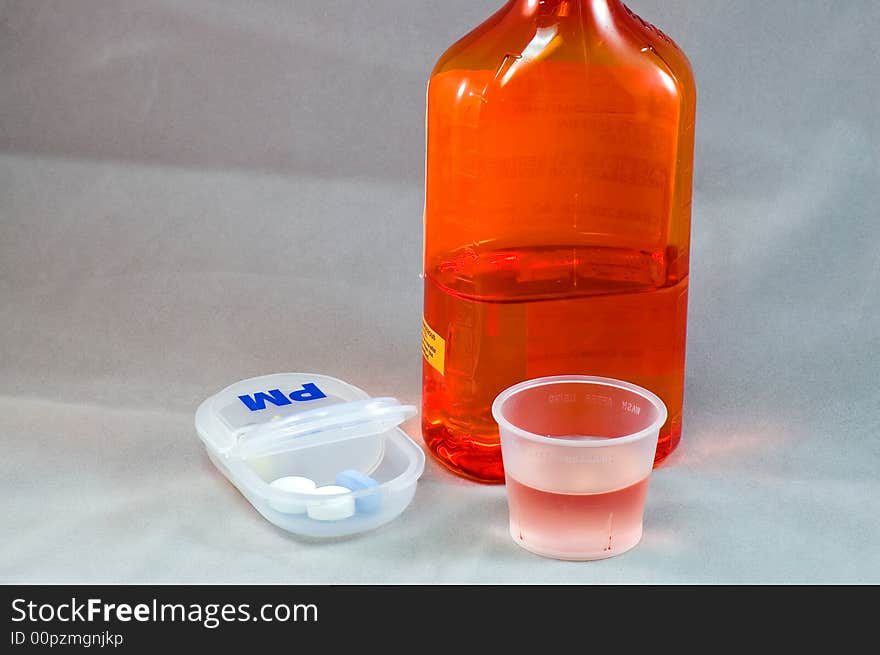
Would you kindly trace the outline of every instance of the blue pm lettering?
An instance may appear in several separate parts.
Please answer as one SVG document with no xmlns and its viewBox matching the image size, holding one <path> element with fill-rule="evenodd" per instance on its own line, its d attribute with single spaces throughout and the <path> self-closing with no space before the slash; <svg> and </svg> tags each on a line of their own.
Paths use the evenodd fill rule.
<svg viewBox="0 0 880 655">
<path fill-rule="evenodd" d="M 302 402 L 326 398 L 326 394 L 319 389 L 315 383 L 304 383 L 301 389 L 293 391 L 289 395 L 285 395 L 280 389 L 273 389 L 266 392 L 258 392 L 252 396 L 248 395 L 237 396 L 250 411 L 258 411 L 266 409 L 267 402 L 279 407 L 292 404 L 291 401 Z"/>
</svg>

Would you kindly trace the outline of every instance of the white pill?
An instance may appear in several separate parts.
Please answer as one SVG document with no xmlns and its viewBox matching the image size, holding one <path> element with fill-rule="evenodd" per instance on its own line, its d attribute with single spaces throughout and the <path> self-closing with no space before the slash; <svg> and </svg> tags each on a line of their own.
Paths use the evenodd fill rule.
<svg viewBox="0 0 880 655">
<path fill-rule="evenodd" d="M 284 492 L 307 493 L 313 492 L 316 488 L 316 483 L 312 480 L 308 478 L 299 476 L 287 476 L 275 480 L 270 483 L 271 488 Z M 307 511 L 306 504 L 301 499 L 293 498 L 285 498 L 280 500 L 274 499 L 269 499 L 269 505 L 277 511 L 289 514 L 302 514 Z"/>
<path fill-rule="evenodd" d="M 315 489 L 309 493 L 313 495 L 329 496 L 329 497 L 309 501 L 307 505 L 307 513 L 310 518 L 321 521 L 334 521 L 348 518 L 355 514 L 355 499 L 351 496 L 350 489 L 336 485 L 327 485 Z"/>
</svg>

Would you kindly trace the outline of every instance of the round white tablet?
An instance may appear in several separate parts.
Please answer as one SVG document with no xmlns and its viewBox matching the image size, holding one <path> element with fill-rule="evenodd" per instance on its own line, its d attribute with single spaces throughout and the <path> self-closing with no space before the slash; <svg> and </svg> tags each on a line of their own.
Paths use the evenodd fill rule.
<svg viewBox="0 0 880 655">
<path fill-rule="evenodd" d="M 286 492 L 308 493 L 313 492 L 316 488 L 316 483 L 312 480 L 308 478 L 299 476 L 286 476 L 275 480 L 270 483 L 271 488 Z M 306 505 L 301 499 L 285 498 L 281 500 L 275 499 L 269 499 L 269 506 L 280 512 L 290 514 L 302 514 L 306 512 Z"/>
<path fill-rule="evenodd" d="M 316 496 L 328 496 L 323 498 L 312 500 L 307 503 L 307 513 L 310 518 L 321 521 L 336 521 L 351 517 L 355 512 L 355 501 L 348 488 L 336 485 L 327 485 L 315 489 L 309 493 Z"/>
</svg>

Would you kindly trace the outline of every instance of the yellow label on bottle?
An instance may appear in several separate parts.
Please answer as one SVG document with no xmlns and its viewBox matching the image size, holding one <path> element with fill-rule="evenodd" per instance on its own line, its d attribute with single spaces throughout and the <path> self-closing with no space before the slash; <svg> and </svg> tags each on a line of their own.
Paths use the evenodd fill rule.
<svg viewBox="0 0 880 655">
<path fill-rule="evenodd" d="M 423 318 L 422 345 L 423 355 L 428 363 L 442 375 L 444 374 L 445 354 L 446 342 L 440 335 L 431 328 Z"/>
</svg>

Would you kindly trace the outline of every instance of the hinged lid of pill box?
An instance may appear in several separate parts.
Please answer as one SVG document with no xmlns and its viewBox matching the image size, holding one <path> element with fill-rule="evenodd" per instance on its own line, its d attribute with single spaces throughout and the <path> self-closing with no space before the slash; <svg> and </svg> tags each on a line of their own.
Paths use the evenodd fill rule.
<svg viewBox="0 0 880 655">
<path fill-rule="evenodd" d="M 312 536 L 337 536 L 371 529 L 396 517 L 408 505 L 424 467 L 424 453 L 398 426 L 416 413 L 416 408 L 389 397 L 372 398 L 363 390 L 337 379 L 319 374 L 283 373 L 242 380 L 231 385 L 205 400 L 196 411 L 195 427 L 213 462 L 268 520 L 289 531 Z M 282 478 L 299 477 L 314 483 L 315 490 L 289 490 L 276 483 Z M 336 483 L 340 481 L 367 480 L 360 489 L 349 489 Z"/>
</svg>

